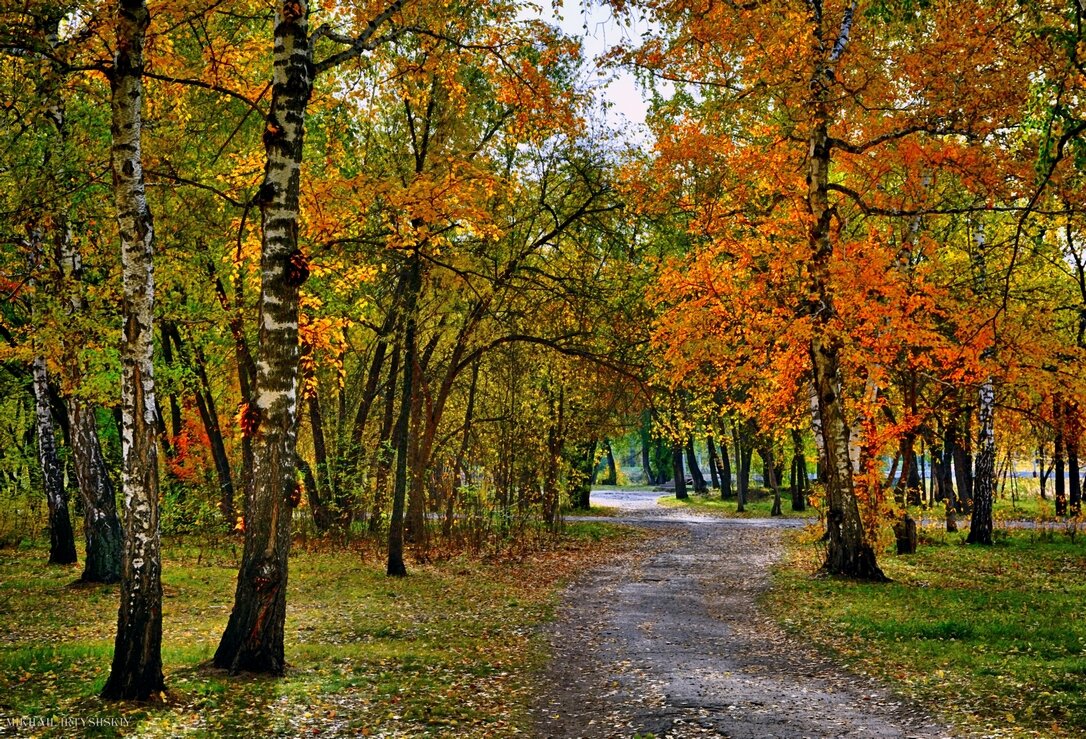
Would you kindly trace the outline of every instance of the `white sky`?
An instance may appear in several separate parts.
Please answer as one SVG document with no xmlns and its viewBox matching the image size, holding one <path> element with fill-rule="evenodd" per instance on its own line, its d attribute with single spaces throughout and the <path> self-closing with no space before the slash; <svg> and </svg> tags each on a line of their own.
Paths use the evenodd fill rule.
<svg viewBox="0 0 1086 739">
<path fill-rule="evenodd" d="M 648 106 L 641 89 L 628 70 L 597 67 L 595 61 L 616 45 L 634 43 L 639 40 L 646 25 L 642 22 L 616 19 L 609 6 L 596 0 L 567 0 L 557 12 L 547 4 L 542 8 L 526 9 L 522 12 L 525 17 L 539 18 L 549 23 L 556 24 L 568 35 L 581 40 L 586 61 L 586 72 L 589 76 L 588 83 L 595 91 L 597 101 L 610 103 L 606 116 L 608 123 L 631 141 L 645 142 L 649 137 L 644 122 Z M 595 73 L 602 70 L 602 76 Z"/>
</svg>

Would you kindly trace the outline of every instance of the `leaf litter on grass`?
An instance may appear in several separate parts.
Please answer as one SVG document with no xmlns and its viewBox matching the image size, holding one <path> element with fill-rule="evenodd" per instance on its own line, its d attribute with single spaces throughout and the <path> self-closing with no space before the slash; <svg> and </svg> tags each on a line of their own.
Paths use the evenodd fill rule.
<svg viewBox="0 0 1086 739">
<path fill-rule="evenodd" d="M 177 595 L 164 600 L 164 661 L 168 690 L 162 703 L 150 705 L 103 704 L 97 697 L 108 671 L 116 613 L 116 586 L 88 591 L 64 587 L 77 575 L 44 567 L 38 549 L 0 558 L 0 631 L 5 637 L 0 646 L 0 712 L 6 715 L 51 718 L 73 715 L 115 720 L 116 726 L 100 726 L 93 735 L 190 736 L 509 736 L 529 730 L 530 672 L 542 662 L 544 645 L 536 629 L 552 615 L 561 584 L 590 565 L 630 548 L 643 534 L 623 527 L 594 523 L 571 525 L 567 536 L 542 549 L 521 552 L 509 562 L 496 555 L 484 562 L 465 556 L 413 567 L 410 578 L 389 581 L 378 563 L 345 550 L 309 548 L 292 557 L 286 640 L 289 669 L 281 679 L 229 674 L 207 667 L 232 603 L 235 570 L 222 564 L 228 553 L 202 551 L 199 560 L 181 543 L 166 541 L 163 580 Z M 71 734 L 58 726 L 43 726 L 29 733 L 46 736 Z"/>
</svg>

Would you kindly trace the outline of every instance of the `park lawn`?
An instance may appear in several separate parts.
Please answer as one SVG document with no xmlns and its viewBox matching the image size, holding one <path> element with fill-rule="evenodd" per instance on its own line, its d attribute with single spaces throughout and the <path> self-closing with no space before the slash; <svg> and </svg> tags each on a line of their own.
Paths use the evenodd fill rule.
<svg viewBox="0 0 1086 739">
<path fill-rule="evenodd" d="M 706 495 L 690 493 L 688 498 L 684 500 L 676 499 L 673 493 L 659 499 L 658 503 L 662 506 L 674 508 L 688 508 L 697 513 L 732 518 L 769 518 L 773 500 L 772 494 L 768 491 L 757 489 L 751 489 L 743 514 L 736 512 L 737 502 L 734 496 L 725 500 L 720 498 L 719 492 L 711 492 Z M 786 518 L 805 518 L 818 519 L 819 513 L 815 507 L 808 505 L 805 511 L 798 512 L 792 511 L 789 494 L 782 491 L 782 515 Z"/>
<path fill-rule="evenodd" d="M 787 560 L 779 568 L 765 604 L 784 626 L 860 671 L 874 675 L 962 727 L 994 736 L 1077 736 L 1086 733 L 1086 621 L 1082 608 L 1086 598 L 1086 539 L 1081 534 L 1071 537 L 1065 528 L 997 531 L 997 544 L 987 548 L 964 545 L 964 534 L 944 534 L 935 527 L 922 532 L 919 552 L 911 556 L 882 555 L 881 565 L 893 583 L 876 585 L 812 576 L 822 559 L 816 531 L 794 535 Z"/>
<path fill-rule="evenodd" d="M 130 706 L 102 703 L 97 697 L 108 673 L 117 611 L 117 586 L 71 587 L 80 568 L 45 566 L 47 550 L 41 546 L 0 549 L 0 734 L 180 736 L 297 736 L 301 735 L 502 736 L 530 730 L 531 672 L 545 660 L 545 649 L 536 627 L 553 617 L 559 586 L 579 570 L 605 556 L 622 556 L 643 534 L 626 527 L 588 522 L 568 524 L 565 536 L 539 549 L 483 559 L 458 556 L 436 564 L 410 566 L 406 579 L 386 579 L 380 557 L 322 545 L 296 548 L 291 557 L 286 642 L 289 669 L 282 679 L 245 676 L 234 677 L 208 666 L 232 606 L 239 544 L 169 538 L 164 544 L 164 669 L 168 690 L 162 703 Z M 66 719 L 94 719 L 98 727 L 63 725 Z M 3 722 L 28 719 L 20 729 Z"/>
</svg>

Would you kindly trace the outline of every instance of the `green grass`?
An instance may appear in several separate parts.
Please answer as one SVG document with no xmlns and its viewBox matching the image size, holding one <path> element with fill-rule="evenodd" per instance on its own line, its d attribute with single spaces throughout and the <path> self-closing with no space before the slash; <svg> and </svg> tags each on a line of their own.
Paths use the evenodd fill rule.
<svg viewBox="0 0 1086 739">
<path fill-rule="evenodd" d="M 918 554 L 906 557 L 883 554 L 881 565 L 894 582 L 880 586 L 826 578 L 811 578 L 821 558 L 810 534 L 796 535 L 788 563 L 777 572 L 775 589 L 767 596 L 767 605 L 784 625 L 859 669 L 879 676 L 907 695 L 926 703 L 958 724 L 1001 736 L 1065 736 L 1086 734 L 1086 617 L 1082 616 L 1086 593 L 1086 540 L 1052 529 L 1000 532 L 997 545 L 987 548 L 963 545 L 963 535 L 943 533 L 926 529 Z"/>
<path fill-rule="evenodd" d="M 195 544 L 175 539 L 167 540 L 164 553 L 163 658 L 168 690 L 164 703 L 132 706 L 102 703 L 97 697 L 108 673 L 117 608 L 117 586 L 71 587 L 79 568 L 46 566 L 44 548 L 0 550 L 0 719 L 31 721 L 19 730 L 47 735 L 234 736 L 294 736 L 335 731 L 357 735 L 434 736 L 508 735 L 530 730 L 531 671 L 546 657 L 534 628 L 552 617 L 559 585 L 603 552 L 622 552 L 640 533 L 601 522 L 570 523 L 563 538 L 546 549 L 482 561 L 459 556 L 438 564 L 413 566 L 407 579 L 386 579 L 380 559 L 345 550 L 314 548 L 292 552 L 286 638 L 289 669 L 282 679 L 230 675 L 207 666 L 232 606 L 237 549 L 231 542 Z M 94 719 L 98 726 L 63 726 L 64 719 Z"/>
<path fill-rule="evenodd" d="M 659 504 L 666 507 L 690 509 L 698 513 L 733 518 L 769 518 L 773 500 L 771 492 L 752 488 L 743 513 L 737 512 L 737 502 L 734 496 L 730 499 L 722 500 L 717 493 L 701 495 L 691 493 L 687 499 L 681 501 L 670 494 L 657 500 Z M 782 513 L 784 518 L 818 518 L 818 510 L 809 505 L 804 512 L 794 512 L 791 508 L 790 497 L 782 491 Z"/>
</svg>

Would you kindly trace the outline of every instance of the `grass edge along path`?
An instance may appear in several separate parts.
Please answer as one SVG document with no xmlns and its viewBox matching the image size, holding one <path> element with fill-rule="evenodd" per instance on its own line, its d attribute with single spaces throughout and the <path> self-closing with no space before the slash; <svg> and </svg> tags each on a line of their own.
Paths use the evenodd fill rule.
<svg viewBox="0 0 1086 739">
<path fill-rule="evenodd" d="M 906 697 L 923 704 L 966 732 L 1002 737 L 1080 736 L 1086 733 L 1086 624 L 1081 605 L 1086 599 L 1086 540 L 1042 529 L 1003 532 L 994 547 L 965 546 L 963 534 L 947 534 L 934 528 L 923 531 L 919 553 L 908 557 L 884 553 L 879 561 L 893 583 L 874 585 L 812 576 L 822 559 L 816 531 L 789 533 L 785 557 L 775 570 L 773 588 L 764 596 L 763 604 L 785 629 L 861 673 L 875 676 Z"/>
<path fill-rule="evenodd" d="M 751 490 L 743 513 L 736 512 L 737 501 L 734 496 L 727 499 L 721 499 L 719 492 L 711 491 L 707 494 L 690 493 L 688 498 L 681 500 L 676 498 L 673 493 L 665 494 L 657 501 L 660 506 L 671 508 L 687 508 L 696 513 L 728 518 L 770 518 L 773 500 L 772 492 Z M 818 508 L 809 504 L 804 511 L 792 511 L 790 499 L 786 493 L 782 493 L 782 518 L 817 519 L 819 515 Z"/>
<path fill-rule="evenodd" d="M 231 605 L 237 560 L 228 541 L 200 545 L 168 538 L 164 550 L 164 661 L 168 690 L 162 702 L 149 705 L 105 704 L 96 697 L 108 672 L 116 614 L 117 586 L 71 587 L 79 568 L 47 567 L 42 547 L 0 550 L 0 735 L 81 736 L 393 736 L 481 737 L 531 733 L 531 679 L 548 655 L 538 626 L 553 618 L 562 586 L 602 558 L 626 556 L 646 534 L 636 529 L 597 522 L 568 523 L 564 535 L 539 549 L 479 558 L 460 556 L 439 563 L 413 566 L 407 579 L 386 579 L 380 556 L 326 547 L 296 547 L 292 555 L 286 641 L 289 667 L 283 679 L 229 675 L 208 666 Z"/>
</svg>

